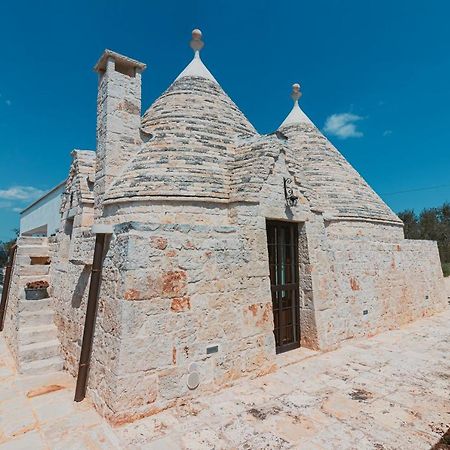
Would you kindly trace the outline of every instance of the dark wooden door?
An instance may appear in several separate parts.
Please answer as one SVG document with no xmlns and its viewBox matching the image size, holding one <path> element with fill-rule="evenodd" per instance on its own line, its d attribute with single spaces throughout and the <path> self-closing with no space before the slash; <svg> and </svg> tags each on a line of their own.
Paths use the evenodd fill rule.
<svg viewBox="0 0 450 450">
<path fill-rule="evenodd" d="M 276 343 L 276 352 L 279 353 L 300 347 L 299 304 L 299 276 L 298 253 L 298 224 L 279 221 L 267 221 L 267 232 L 270 274 L 274 321 L 274 331 Z"/>
</svg>

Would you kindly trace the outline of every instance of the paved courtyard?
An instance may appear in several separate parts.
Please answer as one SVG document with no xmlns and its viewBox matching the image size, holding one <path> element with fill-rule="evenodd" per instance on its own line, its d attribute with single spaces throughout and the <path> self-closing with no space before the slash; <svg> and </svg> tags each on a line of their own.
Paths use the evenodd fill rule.
<svg viewBox="0 0 450 450">
<path fill-rule="evenodd" d="M 444 313 L 369 339 L 349 341 L 337 350 L 326 353 L 318 353 L 302 349 L 278 356 L 282 368 L 275 373 L 252 381 L 243 381 L 230 388 L 148 418 L 112 429 L 95 411 L 88 400 L 80 404 L 73 403 L 74 380 L 66 373 L 41 376 L 25 376 L 17 374 L 4 340 L 0 340 L 0 449 L 227 449 L 379 449 L 431 449 L 450 427 L 450 309 Z"/>
</svg>

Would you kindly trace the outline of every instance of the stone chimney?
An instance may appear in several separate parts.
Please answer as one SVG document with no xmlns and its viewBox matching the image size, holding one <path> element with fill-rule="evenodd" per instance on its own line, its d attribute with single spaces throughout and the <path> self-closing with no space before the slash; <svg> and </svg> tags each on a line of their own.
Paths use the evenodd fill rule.
<svg viewBox="0 0 450 450">
<path fill-rule="evenodd" d="M 141 116 L 141 74 L 147 66 L 140 62 L 119 54 L 110 50 L 105 50 L 94 68 L 99 75 L 97 106 L 97 139 L 95 187 L 94 188 L 96 217 L 102 216 L 102 205 L 105 192 L 114 180 L 120 173 L 124 166 L 138 150 L 141 142 L 140 136 Z"/>
</svg>

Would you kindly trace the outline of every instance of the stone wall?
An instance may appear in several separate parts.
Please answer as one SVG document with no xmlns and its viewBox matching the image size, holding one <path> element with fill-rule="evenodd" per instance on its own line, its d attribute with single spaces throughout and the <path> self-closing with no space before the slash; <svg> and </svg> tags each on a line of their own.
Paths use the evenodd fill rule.
<svg viewBox="0 0 450 450">
<path fill-rule="evenodd" d="M 299 226 L 299 283 L 300 305 L 299 314 L 301 345 L 313 349 L 318 348 L 318 339 L 314 308 L 314 295 L 311 274 L 311 261 L 310 256 L 314 251 L 314 244 L 316 240 L 313 230 L 317 220 L 323 224 L 321 214 L 317 215 L 311 212 L 309 202 L 302 193 L 301 188 L 295 181 L 296 172 L 289 168 L 286 162 L 286 155 L 282 152 L 276 160 L 268 177 L 259 195 L 260 203 L 254 212 L 247 206 L 236 207 L 242 217 L 255 217 L 260 224 L 258 236 L 253 229 L 248 227 L 246 221 L 241 221 L 240 226 L 241 233 L 247 228 L 249 233 L 259 240 L 261 270 L 268 272 L 266 223 L 266 219 L 297 222 Z M 298 198 L 297 206 L 293 207 L 286 206 L 284 187 L 284 179 L 291 179 L 294 193 Z"/>
<path fill-rule="evenodd" d="M 290 220 L 305 224 L 300 231 L 301 312 L 299 319 L 302 325 L 302 344 L 314 348 L 319 345 L 315 322 L 309 247 L 314 241 L 309 242 L 308 232 L 318 220 L 323 225 L 322 215 L 312 215 L 307 201 L 294 186 L 299 197 L 298 207 L 291 209 L 285 203 L 283 178 L 293 176 L 286 166 L 285 155 L 281 153 L 272 167 L 266 183 L 259 195 L 260 202 L 237 203 L 230 205 L 198 201 L 144 202 L 127 202 L 106 207 L 105 212 L 116 225 L 105 261 L 89 383 L 89 394 L 103 414 L 113 422 L 118 423 L 153 413 L 208 390 L 216 389 L 241 377 L 261 375 L 275 368 L 275 346 L 267 248 L 266 219 Z M 193 362 L 200 375 L 200 386 L 191 392 L 186 383 Z M 208 353 L 208 348 L 217 346 L 217 353 Z"/>
<path fill-rule="evenodd" d="M 346 339 L 362 336 L 369 336 L 407 323 L 443 310 L 447 304 L 444 292 L 444 284 L 436 242 L 404 240 L 397 243 L 343 239 L 330 241 L 327 251 L 331 271 L 325 270 L 324 266 L 314 266 L 312 276 L 316 286 L 322 286 L 323 294 L 320 301 L 316 303 L 316 318 L 319 330 L 320 348 L 327 349 Z"/>
<path fill-rule="evenodd" d="M 382 222 L 357 220 L 325 220 L 326 233 L 328 238 L 333 240 L 350 239 L 369 240 L 387 242 L 397 242 L 404 239 L 403 225 L 399 224 L 387 224 Z"/>
<path fill-rule="evenodd" d="M 53 296 L 55 300 L 55 321 L 58 331 L 58 336 L 65 361 L 65 367 L 74 377 L 77 372 L 86 310 L 94 243 L 94 237 L 87 232 L 73 237 L 72 244 L 78 246 L 78 254 L 83 246 L 84 248 L 85 262 L 81 262 L 80 258 L 75 262 L 61 256 L 52 265 L 51 272 L 52 276 Z M 78 234 L 76 229 L 74 234 Z"/>
<path fill-rule="evenodd" d="M 240 377 L 260 375 L 274 369 L 274 349 L 273 324 L 265 233 L 265 221 L 256 220 L 250 215 L 245 218 L 229 220 L 226 208 L 190 206 L 186 204 L 182 206 L 165 206 L 146 216 L 171 223 L 151 222 L 131 222 L 117 225 L 105 262 L 90 380 L 90 394 L 103 414 L 116 423 L 153 413 L 178 401 L 227 384 Z M 196 363 L 200 379 L 200 386 L 194 392 L 187 387 L 187 377 L 192 363 Z M 240 232 L 238 225 L 243 220 L 247 221 L 247 233 Z M 208 354 L 208 348 L 216 346 L 217 352 Z M 187 215 L 190 220 L 183 223 L 180 218 Z M 177 223 L 171 222 L 170 217 L 177 217 Z"/>
<path fill-rule="evenodd" d="M 89 387 L 90 394 L 97 406 L 111 421 L 118 423 L 153 413 L 210 389 L 216 389 L 242 376 L 256 376 L 275 368 L 276 362 L 267 250 L 266 219 L 294 221 L 299 224 L 300 304 L 301 345 L 326 350 L 351 337 L 371 335 L 441 310 L 444 306 L 442 279 L 436 245 L 431 242 L 405 241 L 402 226 L 371 221 L 326 221 L 321 211 L 312 211 L 296 180 L 302 176 L 287 161 L 283 152 L 276 158 L 257 201 L 229 205 L 195 201 L 152 202 L 131 202 L 109 206 L 106 210 L 117 223 L 105 263 Z M 285 205 L 283 178 L 294 179 L 294 192 L 299 197 L 297 206 L 290 208 Z M 192 362 L 200 374 L 200 385 L 196 390 L 190 391 L 186 382 Z M 206 348 L 217 345 L 218 353 L 208 354 Z"/>
<path fill-rule="evenodd" d="M 66 186 L 66 194 L 61 205 L 61 227 L 55 238 L 54 251 L 51 268 L 51 286 L 55 309 L 55 321 L 58 331 L 58 336 L 65 361 L 65 366 L 74 377 L 77 372 L 87 301 L 95 238 L 91 232 L 94 214 L 93 201 L 93 182 L 95 153 L 87 151 L 74 151 L 73 160 Z"/>
<path fill-rule="evenodd" d="M 301 345 L 317 349 L 328 349 L 351 337 L 371 335 L 440 310 L 444 307 L 443 284 L 435 243 L 403 240 L 402 226 L 371 221 L 351 221 L 325 220 L 321 210 L 312 210 L 297 167 L 286 162 L 286 156 L 282 151 L 274 161 L 257 201 L 237 202 L 229 205 L 196 200 L 136 201 L 108 205 L 104 211 L 110 221 L 116 223 L 105 257 L 88 389 L 89 394 L 102 414 L 114 423 L 126 422 L 158 411 L 208 391 L 217 389 L 241 377 L 261 375 L 276 368 L 276 361 L 267 249 L 266 219 L 291 221 L 299 224 L 300 304 Z M 79 357 L 95 236 L 91 235 L 92 205 L 82 204 L 74 194 L 70 209 L 63 210 L 63 225 L 58 236 L 58 255 L 52 268 L 57 324 L 67 368 L 75 376 Z M 283 178 L 292 178 L 298 206 L 290 208 L 285 205 Z M 200 385 L 194 390 L 188 389 L 187 378 L 192 371 L 199 373 Z M 69 233 L 64 225 L 73 220 Z M 217 352 L 209 354 L 209 350 L 217 346 Z"/>
</svg>

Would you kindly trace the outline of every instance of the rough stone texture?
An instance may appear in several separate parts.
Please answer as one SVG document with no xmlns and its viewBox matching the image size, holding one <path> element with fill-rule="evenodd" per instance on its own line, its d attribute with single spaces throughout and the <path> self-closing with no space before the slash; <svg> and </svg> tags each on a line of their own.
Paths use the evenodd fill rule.
<svg viewBox="0 0 450 450">
<path fill-rule="evenodd" d="M 124 449 L 123 445 L 119 444 L 118 438 L 110 427 L 93 409 L 91 402 L 87 401 L 77 403 L 73 401 L 73 396 L 75 387 L 73 378 L 65 372 L 29 373 L 25 374 L 17 372 L 11 353 L 7 349 L 4 338 L 0 336 L 0 450 L 53 450 L 64 449 L 68 450 L 79 449 Z"/>
<path fill-rule="evenodd" d="M 188 206 L 170 208 L 166 205 L 163 212 L 156 207 L 150 215 L 155 222 L 129 222 L 117 226 L 104 267 L 104 279 L 100 300 L 98 327 L 90 381 L 94 400 L 111 420 L 117 422 L 125 421 L 163 409 L 181 398 L 216 388 L 243 376 L 263 374 L 273 369 L 274 345 L 268 274 L 266 268 L 258 262 L 265 256 L 265 247 L 259 247 L 259 241 L 236 232 L 236 226 L 227 219 L 225 208 L 211 208 L 207 215 L 205 208 L 197 208 L 201 213 L 196 217 L 194 207 L 190 213 Z M 186 383 L 189 365 L 196 361 L 202 382 L 196 392 L 190 393 Z M 190 223 L 161 223 L 156 220 L 178 213 L 190 214 Z M 212 345 L 218 345 L 219 352 L 209 355 L 205 350 Z M 264 234 L 266 223 L 259 221 Z"/>
<path fill-rule="evenodd" d="M 90 273 L 90 267 L 92 263 L 94 239 L 91 230 L 94 218 L 94 187 L 95 165 L 95 153 L 91 151 L 83 151 L 77 150 L 72 153 L 73 159 L 66 185 L 66 194 L 63 199 L 61 207 L 61 226 L 54 243 L 51 270 L 51 289 L 52 295 L 55 299 L 55 320 L 58 330 L 58 335 L 65 361 L 65 366 L 72 375 L 76 375 L 83 329 Z"/>
<path fill-rule="evenodd" d="M 319 200 L 319 205 L 328 217 L 363 218 L 373 219 L 396 223 L 401 225 L 401 221 L 371 188 L 351 165 L 345 159 L 342 155 L 320 132 L 313 124 L 299 124 L 283 127 L 280 131 L 288 137 L 288 143 L 297 150 L 296 156 L 306 176 L 307 181 L 316 192 Z"/>
<path fill-rule="evenodd" d="M 120 60 L 112 54 L 108 54 L 105 67 L 101 69 L 97 67 L 99 74 L 99 82 L 97 104 L 97 141 L 95 185 L 95 202 L 97 215 L 101 215 L 103 199 L 106 190 L 128 161 L 134 156 L 142 142 L 140 134 L 141 112 L 141 74 L 142 68 L 135 67 L 135 62 L 132 60 L 128 61 Z"/>
<path fill-rule="evenodd" d="M 51 257 L 47 238 L 31 237 L 22 237 L 17 240 L 18 248 L 16 254 L 14 268 L 5 318 L 4 331 L 6 341 L 9 345 L 17 367 L 20 372 L 31 372 L 42 373 L 48 371 L 62 370 L 63 362 L 60 353 L 60 346 L 57 336 L 57 330 L 54 323 L 54 298 L 39 300 L 26 300 L 25 289 L 27 283 L 33 281 L 50 281 L 49 273 Z"/>
<path fill-rule="evenodd" d="M 446 306 L 446 301 L 442 274 L 437 247 L 434 242 L 404 240 L 397 244 L 386 242 L 341 239 L 332 242 L 328 251 L 330 263 L 332 268 L 331 272 L 323 272 L 319 266 L 314 266 L 311 274 L 315 284 L 312 289 L 318 294 L 316 309 L 316 319 L 319 324 L 320 348 L 327 348 L 347 339 L 358 336 L 369 336 L 434 313 L 443 310 Z"/>
<path fill-rule="evenodd" d="M 67 374 L 47 374 L 43 376 L 25 376 L 17 373 L 10 355 L 0 336 L 0 449 L 143 449 L 158 450 L 171 448 L 178 449 L 282 448 L 297 449 L 363 449 L 430 450 L 450 428 L 450 416 L 448 406 L 448 358 L 450 309 L 444 313 L 368 339 L 354 339 L 346 342 L 337 350 L 325 353 L 299 349 L 276 356 L 281 368 L 275 373 L 251 380 L 238 381 L 235 386 L 188 401 L 168 410 L 132 423 L 112 428 L 97 414 L 88 400 L 78 403 L 73 402 L 74 380 Z"/>
<path fill-rule="evenodd" d="M 202 197 L 224 199 L 229 198 L 230 180 L 229 165 L 233 157 L 236 137 L 256 135 L 256 131 L 218 84 L 200 77 L 183 77 L 173 83 L 163 95 L 151 106 L 142 118 L 142 128 L 149 138 L 106 195 L 107 200 L 126 198 L 132 200 L 150 196 Z"/>
<path fill-rule="evenodd" d="M 348 239 L 355 240 L 357 239 L 362 241 L 367 240 L 371 240 L 385 242 L 391 242 L 396 243 L 404 239 L 403 227 L 397 225 L 382 223 L 375 221 L 353 220 L 338 220 L 325 220 L 324 224 L 326 229 L 326 234 L 329 239 L 335 240 Z"/>
<path fill-rule="evenodd" d="M 133 421 L 233 383 L 243 377 L 253 378 L 275 370 L 280 359 L 276 358 L 266 232 L 266 219 L 295 222 L 299 228 L 299 249 L 301 345 L 313 349 L 329 349 L 352 337 L 369 336 L 444 309 L 447 303 L 436 243 L 404 240 L 402 223 L 312 124 L 294 125 L 268 136 L 260 136 L 216 82 L 196 76 L 178 78 L 140 119 L 140 76 L 133 62 L 108 53 L 99 83 L 96 161 L 92 151 L 75 151 L 61 210 L 61 228 L 51 246 L 51 292 L 55 302 L 55 318 L 66 367 L 75 375 L 79 356 L 94 243 L 91 227 L 94 220 L 114 226 L 106 251 L 88 387 L 89 395 L 100 412 L 115 424 Z M 286 206 L 283 182 L 291 178 L 293 193 L 299 199 L 295 207 Z M 197 371 L 201 382 L 195 390 L 188 389 L 187 377 Z M 281 442 L 271 435 L 265 438 L 275 445 Z M 217 346 L 217 352 L 208 353 L 206 348 Z M 14 328 L 9 339 L 14 349 Z"/>
</svg>

